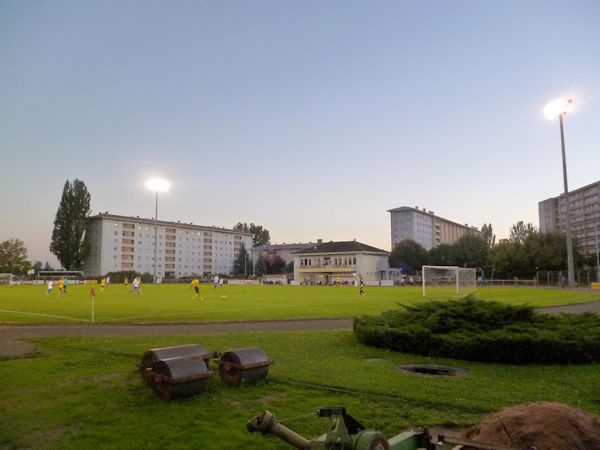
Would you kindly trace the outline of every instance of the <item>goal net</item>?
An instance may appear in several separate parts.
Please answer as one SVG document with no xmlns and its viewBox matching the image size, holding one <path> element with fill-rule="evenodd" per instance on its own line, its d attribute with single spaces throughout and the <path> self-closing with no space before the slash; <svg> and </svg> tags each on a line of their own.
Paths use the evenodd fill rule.
<svg viewBox="0 0 600 450">
<path fill-rule="evenodd" d="M 432 297 L 443 297 L 462 296 L 467 295 L 475 291 L 477 287 L 476 280 L 476 268 L 463 268 L 455 266 L 422 266 L 422 284 L 423 296 Z"/>
<path fill-rule="evenodd" d="M 0 273 L 0 285 L 3 285 L 10 284 L 12 280 L 13 282 L 14 276 L 15 275 L 8 273 Z"/>
</svg>

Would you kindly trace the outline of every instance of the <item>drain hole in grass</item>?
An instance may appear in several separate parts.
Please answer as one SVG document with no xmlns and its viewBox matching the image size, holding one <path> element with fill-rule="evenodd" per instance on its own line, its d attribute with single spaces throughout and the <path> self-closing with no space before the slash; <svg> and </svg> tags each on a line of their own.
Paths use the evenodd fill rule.
<svg viewBox="0 0 600 450">
<path fill-rule="evenodd" d="M 467 374 L 467 369 L 456 367 L 428 364 L 409 364 L 405 365 L 397 366 L 396 370 L 402 373 L 406 373 L 430 376 L 459 376 Z"/>
</svg>

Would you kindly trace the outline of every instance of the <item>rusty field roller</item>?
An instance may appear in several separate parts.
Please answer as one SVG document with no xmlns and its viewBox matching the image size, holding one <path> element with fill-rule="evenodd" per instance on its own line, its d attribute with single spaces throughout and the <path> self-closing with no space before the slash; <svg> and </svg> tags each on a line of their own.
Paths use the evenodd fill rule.
<svg viewBox="0 0 600 450">
<path fill-rule="evenodd" d="M 153 372 L 154 365 L 159 361 L 167 359 L 185 357 L 203 361 L 208 368 L 208 361 L 212 355 L 202 346 L 198 344 L 187 345 L 152 349 L 145 352 L 140 363 L 140 373 L 147 384 L 150 384 Z"/>
<path fill-rule="evenodd" d="M 268 369 L 273 361 L 269 360 L 265 351 L 260 348 L 252 347 L 254 348 L 245 348 L 230 350 L 222 354 L 219 360 L 219 373 L 222 380 L 227 383 L 233 385 L 250 384 L 265 379 L 268 374 Z"/>
<path fill-rule="evenodd" d="M 154 363 L 149 382 L 156 395 L 166 401 L 178 398 L 188 397 L 203 392 L 212 374 L 205 362 L 202 358 L 193 358 L 187 356 L 160 360 Z"/>
</svg>

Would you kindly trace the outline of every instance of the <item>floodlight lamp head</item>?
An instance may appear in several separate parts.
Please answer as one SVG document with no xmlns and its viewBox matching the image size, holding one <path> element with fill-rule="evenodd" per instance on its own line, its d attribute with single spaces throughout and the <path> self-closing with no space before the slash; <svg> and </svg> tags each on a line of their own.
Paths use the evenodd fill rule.
<svg viewBox="0 0 600 450">
<path fill-rule="evenodd" d="M 152 178 L 154 179 L 150 179 L 145 182 L 145 186 L 150 190 L 156 192 L 165 192 L 169 190 L 170 185 L 168 181 L 164 179 L 158 178 Z"/>
<path fill-rule="evenodd" d="M 545 118 L 549 120 L 553 120 L 560 116 L 563 116 L 570 112 L 574 111 L 574 105 L 572 99 L 567 99 L 562 98 L 551 101 L 544 108 L 544 114 Z"/>
</svg>

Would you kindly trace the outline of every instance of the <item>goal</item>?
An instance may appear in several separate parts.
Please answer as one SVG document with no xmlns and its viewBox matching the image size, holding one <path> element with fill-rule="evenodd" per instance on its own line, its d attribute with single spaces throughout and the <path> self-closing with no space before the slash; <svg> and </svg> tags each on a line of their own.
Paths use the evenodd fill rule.
<svg viewBox="0 0 600 450">
<path fill-rule="evenodd" d="M 14 275 L 9 273 L 0 273 L 0 285 L 5 284 L 11 284 L 14 278 Z"/>
<path fill-rule="evenodd" d="M 477 287 L 476 280 L 476 268 L 463 268 L 455 266 L 422 266 L 422 284 L 423 296 L 435 297 L 448 296 L 460 296 L 467 295 L 475 291 Z"/>
</svg>

